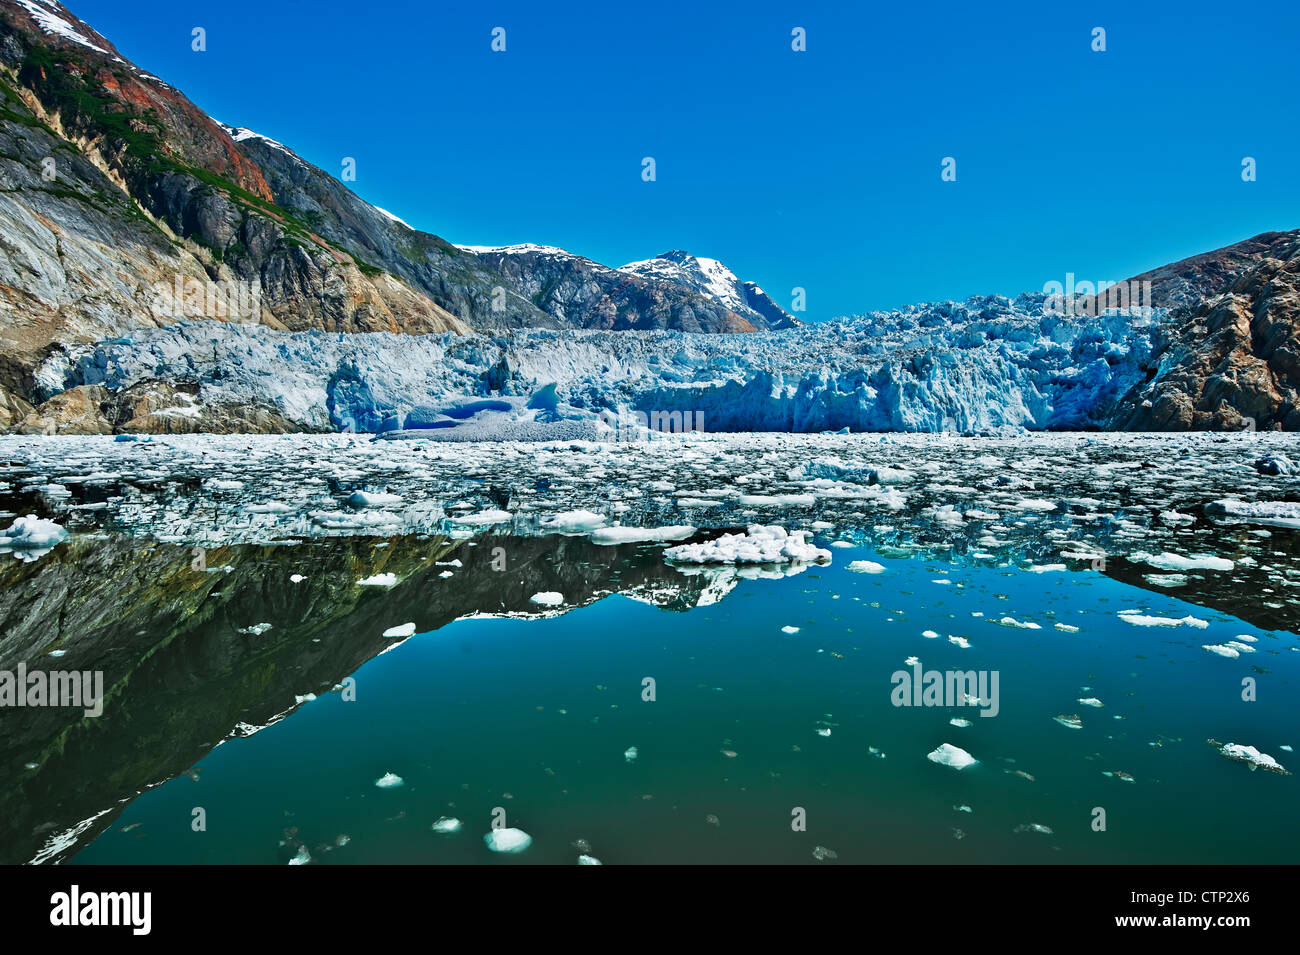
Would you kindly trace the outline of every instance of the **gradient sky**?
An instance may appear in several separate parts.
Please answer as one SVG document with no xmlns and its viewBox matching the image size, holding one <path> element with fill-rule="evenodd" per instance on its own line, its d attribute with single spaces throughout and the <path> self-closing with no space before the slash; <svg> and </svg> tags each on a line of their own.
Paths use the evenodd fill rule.
<svg viewBox="0 0 1300 955">
<path fill-rule="evenodd" d="M 789 308 L 793 286 L 807 289 L 807 317 L 816 319 L 921 301 L 1034 290 L 1073 271 L 1080 280 L 1114 280 L 1263 232 L 1300 227 L 1300 131 L 1294 97 L 1300 72 L 1300 7 L 1291 2 L 1073 3 L 964 3 L 836 4 L 799 2 L 489 3 L 239 0 L 194 4 L 165 0 L 68 0 L 68 5 L 138 65 L 178 87 L 215 118 L 268 135 L 337 176 L 344 156 L 357 159 L 356 192 L 420 228 L 462 244 L 555 244 L 613 266 L 676 248 L 720 259 Z M 940 163 L 946 155 L 957 159 L 957 182 L 941 182 Z M 1248 155 L 1258 160 L 1258 181 L 1242 182 L 1241 162 Z M 807 52 L 791 51 L 791 29 L 807 30 Z M 190 50 L 194 26 L 207 30 L 207 52 Z M 657 182 L 640 179 L 644 156 L 656 158 Z M 506 53 L 489 49 L 496 25 L 506 28 Z M 1089 49 L 1097 25 L 1107 30 L 1107 52 Z"/>
</svg>

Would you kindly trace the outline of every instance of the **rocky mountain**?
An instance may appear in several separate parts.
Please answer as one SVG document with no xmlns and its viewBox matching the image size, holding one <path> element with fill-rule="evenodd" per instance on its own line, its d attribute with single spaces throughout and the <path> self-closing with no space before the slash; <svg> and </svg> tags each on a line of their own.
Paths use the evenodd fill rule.
<svg viewBox="0 0 1300 955">
<path fill-rule="evenodd" d="M 749 321 L 757 328 L 778 329 L 795 327 L 798 323 L 755 283 L 742 281 L 722 263 L 714 259 L 696 257 L 685 251 L 675 250 L 660 255 L 652 259 L 630 263 L 621 267 L 620 272 L 666 281 L 682 286 L 721 303 Z"/>
<path fill-rule="evenodd" d="M 502 257 L 462 249 L 366 203 L 336 180 L 272 139 L 215 121 L 175 88 L 131 63 L 105 38 L 54 0 L 0 0 L 0 412 L 0 427 L 14 427 L 50 396 L 35 389 L 34 367 L 64 343 L 110 340 L 189 318 L 249 322 L 287 331 L 434 333 L 525 327 L 668 328 L 710 332 L 764 330 L 770 323 L 680 285 L 610 270 L 577 256 Z M 127 408 L 99 408 L 105 419 L 134 418 Z"/>
<path fill-rule="evenodd" d="M 1171 305 L 1170 318 L 1158 330 L 1151 359 L 1144 368 L 1146 380 L 1125 397 L 1113 417 L 1113 426 L 1131 430 L 1300 430 L 1300 231 L 1265 234 L 1230 247 L 1180 262 L 1152 273 L 1153 288 Z"/>
</svg>

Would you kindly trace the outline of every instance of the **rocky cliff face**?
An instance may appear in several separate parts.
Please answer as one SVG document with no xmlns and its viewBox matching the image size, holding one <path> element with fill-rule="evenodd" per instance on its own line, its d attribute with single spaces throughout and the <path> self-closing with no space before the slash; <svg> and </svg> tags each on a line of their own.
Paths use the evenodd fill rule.
<svg viewBox="0 0 1300 955">
<path fill-rule="evenodd" d="M 1162 329 L 1147 369 L 1148 380 L 1128 395 L 1114 416 L 1113 426 L 1134 430 L 1230 430 L 1263 429 L 1300 430 L 1300 232 L 1267 234 L 1215 253 L 1171 266 L 1156 274 L 1173 306 L 1169 322 Z"/>
</svg>

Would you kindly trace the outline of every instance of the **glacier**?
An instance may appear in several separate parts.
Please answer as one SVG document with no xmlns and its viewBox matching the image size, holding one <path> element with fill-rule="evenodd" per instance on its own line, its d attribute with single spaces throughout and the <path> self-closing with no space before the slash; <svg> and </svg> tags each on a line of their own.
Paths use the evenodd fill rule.
<svg viewBox="0 0 1300 955">
<path fill-rule="evenodd" d="M 1030 293 L 1017 297 L 977 296 L 962 302 L 931 303 L 758 334 L 528 329 L 476 335 L 286 332 L 258 325 L 208 321 L 184 322 L 98 343 L 61 345 L 37 368 L 36 389 L 43 400 L 80 385 L 102 385 L 115 392 L 149 380 L 197 384 L 203 405 L 268 404 L 305 430 L 374 433 L 410 430 L 450 437 L 474 423 L 468 437 L 525 439 L 528 428 L 542 423 L 537 439 L 590 438 L 602 412 L 695 416 L 696 430 L 720 432 L 995 432 L 1001 430 L 1086 430 L 1106 427 L 1119 398 L 1149 380 L 1154 341 L 1169 317 L 1163 309 L 1111 310 L 1096 316 L 1063 314 L 1046 306 L 1046 296 Z"/>
</svg>

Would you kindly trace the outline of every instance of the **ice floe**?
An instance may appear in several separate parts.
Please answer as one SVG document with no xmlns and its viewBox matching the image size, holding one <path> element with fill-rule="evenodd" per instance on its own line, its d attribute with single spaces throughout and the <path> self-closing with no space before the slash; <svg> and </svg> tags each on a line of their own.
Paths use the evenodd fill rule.
<svg viewBox="0 0 1300 955">
<path fill-rule="evenodd" d="M 513 828 L 494 829 L 483 837 L 485 843 L 490 850 L 494 852 L 511 854 L 523 852 L 532 844 L 533 838 L 521 829 Z"/>
<path fill-rule="evenodd" d="M 800 562 L 805 563 L 828 562 L 832 559 L 830 551 L 814 546 L 810 541 L 811 533 L 804 531 L 787 532 L 785 528 L 775 525 L 755 525 L 749 526 L 745 534 L 726 534 L 706 542 L 681 545 L 666 549 L 665 558 L 671 561 L 685 563 L 763 564 Z"/>
<path fill-rule="evenodd" d="M 926 755 L 929 760 L 938 764 L 960 770 L 978 762 L 972 755 L 960 748 L 948 743 L 943 743 L 933 751 Z"/>
</svg>

